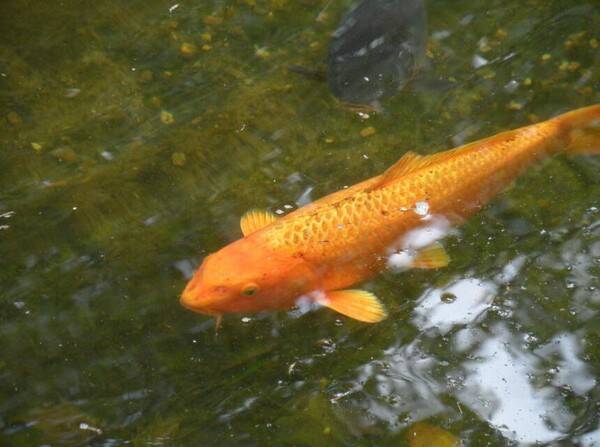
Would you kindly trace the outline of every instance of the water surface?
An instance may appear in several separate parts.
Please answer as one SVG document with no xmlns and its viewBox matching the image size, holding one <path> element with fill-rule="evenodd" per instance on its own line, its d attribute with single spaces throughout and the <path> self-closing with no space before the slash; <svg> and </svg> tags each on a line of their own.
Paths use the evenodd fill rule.
<svg viewBox="0 0 600 447">
<path fill-rule="evenodd" d="M 600 445 L 600 334 L 597 315 L 600 309 L 600 161 L 591 157 L 553 159 L 532 170 L 444 242 L 453 261 L 447 269 L 382 275 L 364 286 L 382 298 L 391 316 L 379 325 L 364 325 L 325 310 L 227 317 L 217 338 L 211 321 L 179 307 L 178 295 L 201 258 L 240 236 L 239 217 L 250 207 L 285 213 L 323 195 L 381 172 L 409 149 L 427 154 L 600 101 L 600 5 L 596 0 L 428 1 L 428 64 L 422 75 L 452 84 L 450 88 L 414 88 L 382 102 L 384 113 L 362 117 L 336 103 L 326 85 L 288 72 L 291 64 L 320 68 L 325 64 L 329 36 L 350 2 L 339 0 L 150 1 L 42 2 L 7 0 L 0 18 L 0 344 L 0 444 L 9 446 L 284 445 L 295 446 L 408 445 L 407 432 L 418 420 L 444 429 L 471 445 Z"/>
</svg>

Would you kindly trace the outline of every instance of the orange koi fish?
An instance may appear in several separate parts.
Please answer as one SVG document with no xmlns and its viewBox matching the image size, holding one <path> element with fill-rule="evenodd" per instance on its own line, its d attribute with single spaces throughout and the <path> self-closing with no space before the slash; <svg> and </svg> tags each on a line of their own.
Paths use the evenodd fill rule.
<svg viewBox="0 0 600 447">
<path fill-rule="evenodd" d="M 543 122 L 503 133 L 441 153 L 425 156 L 409 152 L 382 174 L 322 198 L 281 218 L 264 211 L 249 211 L 241 220 L 242 238 L 206 257 L 181 295 L 181 304 L 192 311 L 217 317 L 218 322 L 223 313 L 289 309 L 302 299 L 318 303 L 351 318 L 370 323 L 379 322 L 387 316 L 384 307 L 374 294 L 364 290 L 349 288 L 373 276 L 387 266 L 410 268 L 438 268 L 447 265 L 449 258 L 437 240 L 451 226 L 461 223 L 511 183 L 513 179 L 534 163 L 554 154 L 600 154 L 600 104 L 573 111 Z"/>
</svg>

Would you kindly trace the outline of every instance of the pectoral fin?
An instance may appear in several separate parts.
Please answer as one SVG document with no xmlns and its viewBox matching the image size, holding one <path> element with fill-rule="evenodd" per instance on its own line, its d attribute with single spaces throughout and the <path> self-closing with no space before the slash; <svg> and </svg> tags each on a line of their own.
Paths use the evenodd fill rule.
<svg viewBox="0 0 600 447">
<path fill-rule="evenodd" d="M 242 216 L 240 223 L 241 229 L 244 236 L 247 236 L 252 233 L 259 230 L 264 227 L 272 223 L 277 220 L 277 216 L 274 214 L 267 211 L 259 210 L 254 209 L 247 212 Z"/>
<path fill-rule="evenodd" d="M 327 307 L 351 318 L 368 323 L 374 323 L 379 322 L 386 318 L 387 314 L 383 305 L 375 295 L 369 292 L 361 290 L 339 290 L 335 291 L 327 292 L 325 298 L 319 302 Z"/>
<path fill-rule="evenodd" d="M 411 267 L 425 269 L 433 269 L 445 267 L 449 264 L 450 258 L 442 245 L 435 241 L 434 243 L 419 250 L 416 254 L 411 263 Z"/>
</svg>

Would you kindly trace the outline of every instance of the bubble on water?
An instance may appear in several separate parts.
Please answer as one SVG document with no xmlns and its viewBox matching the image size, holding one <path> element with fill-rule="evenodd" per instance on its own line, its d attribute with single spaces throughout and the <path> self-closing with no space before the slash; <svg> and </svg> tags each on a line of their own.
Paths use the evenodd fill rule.
<svg viewBox="0 0 600 447">
<path fill-rule="evenodd" d="M 107 151 L 102 151 L 101 154 L 102 158 L 103 158 L 108 161 L 112 161 L 114 159 L 114 155 L 111 152 Z"/>
<path fill-rule="evenodd" d="M 420 201 L 415 204 L 415 213 L 421 216 L 426 216 L 429 212 L 429 206 L 428 202 L 424 201 Z"/>
<path fill-rule="evenodd" d="M 146 226 L 150 226 L 154 224 L 158 221 L 159 215 L 153 215 L 144 220 L 143 223 Z"/>
<path fill-rule="evenodd" d="M 442 302 L 446 303 L 450 303 L 454 302 L 457 298 L 458 297 L 454 294 L 450 292 L 445 292 L 441 294 L 440 299 Z"/>
<path fill-rule="evenodd" d="M 86 430 L 94 432 L 98 434 L 102 434 L 102 430 L 86 423 L 81 423 L 80 422 L 79 427 L 82 430 Z"/>
<path fill-rule="evenodd" d="M 488 64 L 489 62 L 487 59 L 477 54 L 475 54 L 472 59 L 472 64 L 473 68 L 479 68 Z"/>
<path fill-rule="evenodd" d="M 519 86 L 519 82 L 515 80 L 512 80 L 505 84 L 504 89 L 509 93 L 513 93 L 517 90 Z"/>
<path fill-rule="evenodd" d="M 432 39 L 435 40 L 440 41 L 448 37 L 453 33 L 449 30 L 439 30 L 441 31 L 436 31 L 432 33 Z"/>
<path fill-rule="evenodd" d="M 474 14 L 468 14 L 463 17 L 459 20 L 460 25 L 465 26 L 469 25 L 471 23 L 475 16 Z"/>
</svg>

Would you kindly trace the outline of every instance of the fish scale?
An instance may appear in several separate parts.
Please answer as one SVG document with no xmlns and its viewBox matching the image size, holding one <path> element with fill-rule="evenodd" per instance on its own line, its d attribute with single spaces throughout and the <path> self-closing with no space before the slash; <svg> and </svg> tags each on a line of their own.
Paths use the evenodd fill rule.
<svg viewBox="0 0 600 447">
<path fill-rule="evenodd" d="M 335 263 L 345 253 L 352 252 L 353 256 L 345 256 L 347 263 L 357 258 L 374 258 L 401 236 L 403 232 L 419 223 L 423 219 L 414 212 L 416 202 L 427 202 L 431 213 L 455 221 L 457 216 L 464 218 L 472 214 L 530 164 L 539 158 L 553 142 L 550 136 L 560 130 L 555 124 L 537 127 L 535 133 L 526 128 L 497 135 L 491 143 L 488 139 L 476 144 L 470 144 L 456 150 L 453 157 L 422 168 L 393 182 L 388 186 L 370 191 L 362 191 L 351 197 L 313 209 L 312 213 L 302 215 L 302 209 L 283 218 L 266 236 L 274 248 L 284 248 L 301 252 L 303 256 L 314 261 Z"/>
</svg>

